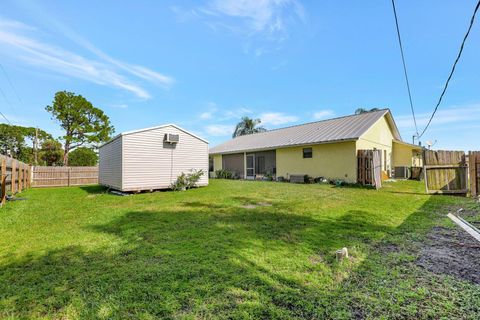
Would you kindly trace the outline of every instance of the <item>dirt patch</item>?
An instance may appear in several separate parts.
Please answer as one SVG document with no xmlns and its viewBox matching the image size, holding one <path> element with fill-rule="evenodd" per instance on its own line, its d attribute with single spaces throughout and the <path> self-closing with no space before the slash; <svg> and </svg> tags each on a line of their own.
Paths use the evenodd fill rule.
<svg viewBox="0 0 480 320">
<path fill-rule="evenodd" d="M 476 284 L 480 284 L 480 274 L 478 271 L 478 263 L 480 260 L 480 243 L 462 229 L 458 227 L 452 228 L 436 227 L 431 230 L 427 237 L 427 241 L 423 244 L 417 264 L 418 265 L 432 272 L 439 274 L 447 274 L 465 280 L 470 281 Z"/>
<path fill-rule="evenodd" d="M 245 204 L 240 207 L 247 209 L 254 209 L 258 207 L 268 207 L 273 205 L 271 203 L 263 202 L 257 202 L 259 203 L 255 203 Z"/>
<path fill-rule="evenodd" d="M 377 245 L 375 248 L 378 252 L 386 254 L 391 253 L 396 253 L 400 252 L 400 249 L 396 244 L 392 243 L 384 243 Z"/>
</svg>

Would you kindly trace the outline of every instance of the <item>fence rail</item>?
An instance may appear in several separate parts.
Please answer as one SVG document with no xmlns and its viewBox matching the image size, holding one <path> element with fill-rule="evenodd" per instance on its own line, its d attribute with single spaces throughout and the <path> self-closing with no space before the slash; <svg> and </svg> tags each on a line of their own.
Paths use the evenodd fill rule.
<svg viewBox="0 0 480 320">
<path fill-rule="evenodd" d="M 36 166 L 32 168 L 32 187 L 48 187 L 71 186 L 98 184 L 98 167 L 54 167 Z"/>
<path fill-rule="evenodd" d="M 31 175 L 30 166 L 24 163 L 10 157 L 0 155 L 0 206 L 5 205 L 6 197 L 7 193 L 16 194 L 14 193 L 20 192 L 24 189 L 29 188 L 31 184 Z"/>
</svg>

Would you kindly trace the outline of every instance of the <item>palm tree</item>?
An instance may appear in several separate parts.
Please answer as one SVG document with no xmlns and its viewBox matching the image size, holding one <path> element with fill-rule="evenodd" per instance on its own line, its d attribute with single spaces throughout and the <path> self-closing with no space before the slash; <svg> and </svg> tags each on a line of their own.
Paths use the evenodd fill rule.
<svg viewBox="0 0 480 320">
<path fill-rule="evenodd" d="M 369 110 L 364 108 L 358 108 L 355 110 L 355 114 L 357 115 L 360 114 L 374 111 L 378 111 L 380 109 L 376 108 L 373 108 Z"/>
<path fill-rule="evenodd" d="M 261 119 L 252 119 L 246 116 L 242 117 L 241 121 L 237 124 L 234 132 L 232 136 L 233 138 L 244 135 L 268 131 L 263 127 L 261 126 L 257 126 L 261 123 Z"/>
</svg>

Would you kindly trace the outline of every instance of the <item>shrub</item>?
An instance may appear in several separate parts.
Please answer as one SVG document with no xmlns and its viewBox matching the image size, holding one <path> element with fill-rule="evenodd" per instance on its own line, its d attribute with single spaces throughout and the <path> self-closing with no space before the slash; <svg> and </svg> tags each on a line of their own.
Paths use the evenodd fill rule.
<svg viewBox="0 0 480 320">
<path fill-rule="evenodd" d="M 221 169 L 215 171 L 216 177 L 216 178 L 221 179 L 234 179 L 234 177 L 233 173 L 227 170 Z"/>
<path fill-rule="evenodd" d="M 313 182 L 313 178 L 308 175 L 304 175 L 304 183 L 309 184 Z"/>
<path fill-rule="evenodd" d="M 329 181 L 329 180 L 323 177 L 316 177 L 314 180 L 315 183 L 328 183 Z"/>
<path fill-rule="evenodd" d="M 183 172 L 178 176 L 175 182 L 171 184 L 171 189 L 175 191 L 181 191 L 192 188 L 197 187 L 197 184 L 200 179 L 204 174 L 204 170 L 191 170 L 191 172 L 187 174 Z"/>
<path fill-rule="evenodd" d="M 272 173 L 266 173 L 264 177 L 264 180 L 269 181 L 273 181 L 273 177 Z"/>
</svg>

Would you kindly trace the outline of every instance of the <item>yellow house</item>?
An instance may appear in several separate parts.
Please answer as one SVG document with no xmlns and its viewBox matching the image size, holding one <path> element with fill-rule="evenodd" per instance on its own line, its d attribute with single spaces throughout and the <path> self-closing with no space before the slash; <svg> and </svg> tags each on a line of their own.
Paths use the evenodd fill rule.
<svg viewBox="0 0 480 320">
<path fill-rule="evenodd" d="M 388 109 L 375 111 L 309 123 L 237 137 L 210 149 L 211 170 L 224 169 L 243 179 L 257 179 L 267 175 L 277 178 L 281 177 L 288 179 L 292 176 L 299 176 L 308 175 L 312 177 L 323 177 L 329 179 L 339 179 L 349 182 L 357 182 L 357 151 L 362 149 L 381 150 L 382 156 L 382 168 L 385 177 L 398 177 L 405 178 L 410 168 L 421 165 L 421 147 L 403 142 L 391 113 Z"/>
</svg>

